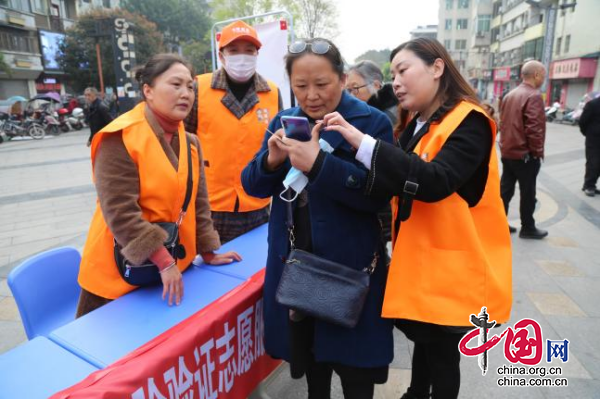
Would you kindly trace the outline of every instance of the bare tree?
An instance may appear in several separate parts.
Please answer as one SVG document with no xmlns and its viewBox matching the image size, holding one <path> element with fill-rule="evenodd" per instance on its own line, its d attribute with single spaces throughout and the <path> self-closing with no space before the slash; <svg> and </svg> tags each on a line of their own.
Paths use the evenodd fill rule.
<svg viewBox="0 0 600 399">
<path fill-rule="evenodd" d="M 338 15 L 334 0 L 214 0 L 210 3 L 213 13 L 212 13 L 214 20 L 219 21 L 232 18 L 237 18 L 264 13 L 278 9 L 285 9 L 293 15 L 294 19 L 294 25 L 297 37 L 307 38 L 322 37 L 331 39 L 336 37 L 338 33 L 337 23 L 336 19 Z"/>
<path fill-rule="evenodd" d="M 332 38 L 338 35 L 336 18 L 337 12 L 334 2 L 330 0 L 296 0 L 295 2 L 298 8 L 298 15 L 299 19 L 297 25 L 297 36 L 307 38 L 321 37 Z"/>
</svg>

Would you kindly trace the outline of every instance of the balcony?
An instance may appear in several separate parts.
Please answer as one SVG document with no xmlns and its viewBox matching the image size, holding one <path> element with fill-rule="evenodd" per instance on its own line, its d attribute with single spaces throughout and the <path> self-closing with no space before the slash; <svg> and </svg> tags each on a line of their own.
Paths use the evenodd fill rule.
<svg viewBox="0 0 600 399">
<path fill-rule="evenodd" d="M 50 30 L 56 32 L 64 32 L 64 26 L 63 22 L 61 18 L 56 16 L 51 16 L 49 17 L 50 21 Z"/>
<path fill-rule="evenodd" d="M 36 25 L 35 18 L 31 15 L 27 14 L 14 10 L 8 10 L 0 7 L 0 25 L 6 25 L 18 27 L 30 30 L 36 30 Z"/>
<path fill-rule="evenodd" d="M 36 79 L 43 70 L 41 59 L 41 57 L 17 52 L 10 52 L 3 50 L 4 58 L 5 61 L 9 66 L 11 70 L 11 79 Z"/>
<path fill-rule="evenodd" d="M 473 42 L 473 47 L 486 47 L 490 45 L 491 41 L 491 32 L 487 31 L 489 32 L 476 32 Z"/>
</svg>

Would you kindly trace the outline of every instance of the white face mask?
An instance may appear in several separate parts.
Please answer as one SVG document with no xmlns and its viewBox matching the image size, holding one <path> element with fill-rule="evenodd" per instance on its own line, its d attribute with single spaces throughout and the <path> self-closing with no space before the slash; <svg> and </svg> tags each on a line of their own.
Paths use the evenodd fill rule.
<svg viewBox="0 0 600 399">
<path fill-rule="evenodd" d="M 224 67 L 228 75 L 234 80 L 240 82 L 246 82 L 256 73 L 257 55 L 251 55 L 241 54 L 239 55 L 223 55 L 225 59 Z"/>
<path fill-rule="evenodd" d="M 298 169 L 292 167 L 288 172 L 285 179 L 282 183 L 286 190 L 280 193 L 280 198 L 284 201 L 289 202 L 293 202 L 297 197 L 300 192 L 305 188 L 309 181 L 308 177 Z M 285 196 L 285 194 L 290 188 L 296 193 L 292 198 L 288 200 Z"/>
<path fill-rule="evenodd" d="M 296 168 L 292 167 L 288 172 L 283 182 L 282 183 L 285 189 L 280 194 L 280 199 L 287 202 L 293 202 L 297 198 L 298 194 L 302 192 L 308 183 L 309 181 L 308 177 L 302 172 Z M 328 153 L 332 153 L 334 149 L 328 142 L 323 139 L 319 139 L 320 149 Z M 290 199 L 285 198 L 285 193 L 291 188 L 296 194 Z"/>
</svg>

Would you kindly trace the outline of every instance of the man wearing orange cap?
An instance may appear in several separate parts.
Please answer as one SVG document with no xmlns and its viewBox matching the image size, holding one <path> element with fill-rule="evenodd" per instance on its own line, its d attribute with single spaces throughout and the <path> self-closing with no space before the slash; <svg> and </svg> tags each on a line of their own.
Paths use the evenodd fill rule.
<svg viewBox="0 0 600 399">
<path fill-rule="evenodd" d="M 202 146 L 207 187 L 214 224 L 219 233 L 222 244 L 268 221 L 270 200 L 260 199 L 249 196 L 241 186 L 241 171 L 260 148 L 269 122 L 282 108 L 281 96 L 276 85 L 256 72 L 258 51 L 262 45 L 254 28 L 241 21 L 236 21 L 223 28 L 219 41 L 219 58 L 223 66 L 213 73 L 196 76 L 196 98 L 193 108 L 185 122 L 186 130 L 190 132 L 197 132 Z"/>
</svg>

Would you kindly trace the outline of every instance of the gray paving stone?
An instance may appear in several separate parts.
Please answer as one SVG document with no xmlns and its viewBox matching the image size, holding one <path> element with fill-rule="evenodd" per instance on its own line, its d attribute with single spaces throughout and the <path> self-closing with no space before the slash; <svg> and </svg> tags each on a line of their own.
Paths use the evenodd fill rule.
<svg viewBox="0 0 600 399">
<path fill-rule="evenodd" d="M 12 292 L 11 292 L 9 287 L 8 286 L 7 279 L 3 278 L 0 278 L 0 295 L 1 297 L 5 297 L 12 296 Z"/>
<path fill-rule="evenodd" d="M 0 331 L 2 335 L 2 339 L 0 339 L 0 353 L 3 353 L 27 341 L 27 337 L 20 321 L 8 321 L 0 320 Z"/>
<path fill-rule="evenodd" d="M 561 293 L 531 292 L 526 293 L 543 315 L 553 315 L 576 316 L 585 317 L 586 315 L 580 307 L 567 296 Z"/>
<path fill-rule="evenodd" d="M 18 309 L 14 299 L 12 296 L 7 296 L 0 300 L 0 320 L 7 321 L 21 321 Z"/>
</svg>

